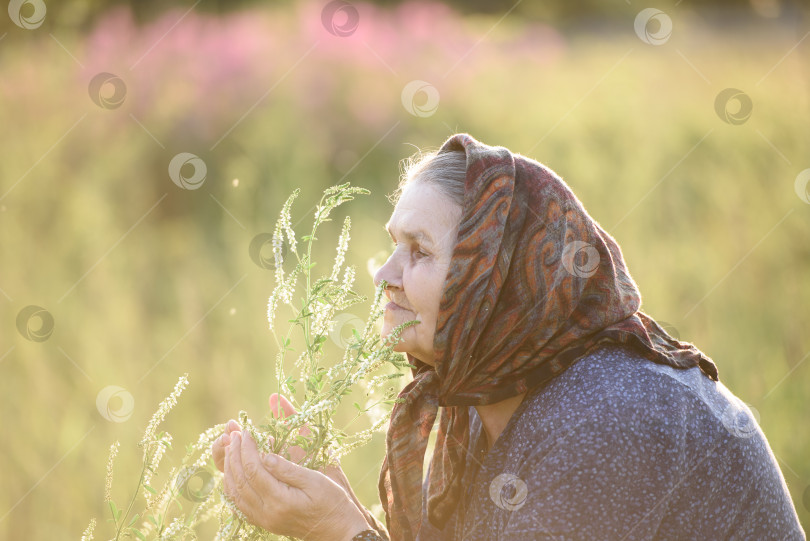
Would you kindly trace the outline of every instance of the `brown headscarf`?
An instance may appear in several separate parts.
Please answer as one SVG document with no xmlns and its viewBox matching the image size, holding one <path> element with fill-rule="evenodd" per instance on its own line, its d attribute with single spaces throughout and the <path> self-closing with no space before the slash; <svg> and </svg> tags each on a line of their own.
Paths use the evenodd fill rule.
<svg viewBox="0 0 810 541">
<path fill-rule="evenodd" d="M 398 395 L 406 401 L 395 404 L 387 435 L 387 448 L 378 483 L 391 541 L 414 541 L 420 529 L 422 518 L 422 468 L 429 434 L 442 405 L 436 442 L 430 469 L 427 509 L 430 522 L 442 529 L 459 501 L 466 451 L 470 444 L 468 406 L 492 404 L 517 395 L 553 379 L 594 347 L 608 343 L 631 345 L 650 361 L 678 368 L 699 367 L 708 377 L 717 381 L 717 370 L 712 361 L 692 344 L 673 339 L 651 318 L 640 311 L 641 296 L 624 263 L 618 243 L 592 219 L 564 181 L 542 164 L 504 148 L 484 145 L 464 132 L 450 137 L 439 150 L 466 152 L 466 178 L 462 217 L 441 301 L 434 340 L 435 369 L 408 355 L 415 377 Z"/>
</svg>

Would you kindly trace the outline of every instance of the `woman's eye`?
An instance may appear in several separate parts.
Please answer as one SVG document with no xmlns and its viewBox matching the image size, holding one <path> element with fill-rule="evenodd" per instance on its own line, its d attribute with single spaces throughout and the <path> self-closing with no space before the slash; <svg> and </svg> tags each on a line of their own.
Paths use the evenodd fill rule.
<svg viewBox="0 0 810 541">
<path fill-rule="evenodd" d="M 430 255 L 429 254 L 419 249 L 419 248 L 415 246 L 411 248 L 413 253 L 415 257 L 420 258 L 427 257 Z M 393 240 L 390 246 L 391 246 L 391 250 L 394 251 L 398 248 L 398 243 L 394 241 Z"/>
</svg>

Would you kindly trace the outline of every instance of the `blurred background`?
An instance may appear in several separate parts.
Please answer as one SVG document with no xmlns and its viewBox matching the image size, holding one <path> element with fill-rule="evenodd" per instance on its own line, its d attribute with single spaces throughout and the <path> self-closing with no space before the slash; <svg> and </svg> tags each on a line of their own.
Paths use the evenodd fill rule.
<svg viewBox="0 0 810 541">
<path fill-rule="evenodd" d="M 266 239 L 289 192 L 303 189 L 292 215 L 299 235 L 310 228 L 314 204 L 326 186 L 349 181 L 373 192 L 345 206 L 321 236 L 314 258 L 330 266 L 343 214 L 352 214 L 354 226 L 348 261 L 358 266 L 358 291 L 372 293 L 371 269 L 385 257 L 390 243 L 383 229 L 402 160 L 418 149 L 434 149 L 457 131 L 544 162 L 566 180 L 594 218 L 617 239 L 644 298 L 642 309 L 666 325 L 671 334 L 697 345 L 717 362 L 721 380 L 756 413 L 782 470 L 805 529 L 810 525 L 810 163 L 810 8 L 798 0 L 655 1 L 621 0 L 556 1 L 338 2 L 12 0 L 0 19 L 0 414 L 5 442 L 0 448 L 0 539 L 76 539 L 93 516 L 100 521 L 97 538 L 105 538 L 104 476 L 109 445 L 120 439 L 113 496 L 123 501 L 136 484 L 142 455 L 136 445 L 153 411 L 185 371 L 191 384 L 165 423 L 180 450 L 203 430 L 247 410 L 255 420 L 267 413 L 267 398 L 274 390 L 274 343 L 266 326 L 266 303 L 274 282 Z M 361 501 L 374 509 L 385 435 L 381 433 L 343 461 Z M 343 319 L 330 346 L 336 357 L 353 320 Z"/>
</svg>

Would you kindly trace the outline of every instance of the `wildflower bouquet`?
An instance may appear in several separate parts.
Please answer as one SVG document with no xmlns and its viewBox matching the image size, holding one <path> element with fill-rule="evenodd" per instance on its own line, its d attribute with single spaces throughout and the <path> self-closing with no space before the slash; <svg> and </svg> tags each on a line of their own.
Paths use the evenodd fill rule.
<svg viewBox="0 0 810 541">
<path fill-rule="evenodd" d="M 284 204 L 272 237 L 276 285 L 268 301 L 268 323 L 278 347 L 275 359 L 275 370 L 279 392 L 289 395 L 298 412 L 285 418 L 268 414 L 262 424 L 254 424 L 244 410 L 239 413 L 240 425 L 248 430 L 262 452 L 272 452 L 290 458 L 287 450 L 294 445 L 306 452 L 299 464 L 321 471 L 352 450 L 368 442 L 374 432 L 382 428 L 390 416 L 390 405 L 397 401 L 395 387 L 386 385 L 403 375 L 403 369 L 411 366 L 402 355 L 392 352 L 403 330 L 417 321 L 410 321 L 398 326 L 384 339 L 377 331 L 377 322 L 385 311 L 381 306 L 385 282 L 377 286 L 368 318 L 361 333 L 355 328 L 339 362 L 324 362 L 327 339 L 336 314 L 367 299 L 351 290 L 357 270 L 351 265 L 343 269 L 350 236 L 351 220 L 346 216 L 339 238 L 336 257 L 329 275 L 313 279 L 312 245 L 318 230 L 337 206 L 369 191 L 346 184 L 327 188 L 317 206 L 311 233 L 301 239 L 305 246 L 301 253 L 291 223 L 291 207 L 300 190 L 295 191 Z M 224 424 L 214 426 L 201 433 L 195 443 L 186 446 L 186 453 L 179 467 L 172 468 L 161 490 L 152 487 L 152 480 L 166 451 L 173 449 L 171 434 L 156 431 L 189 382 L 185 374 L 150 420 L 139 446 L 143 448 L 143 466 L 136 488 L 125 507 L 119 508 L 111 494 L 113 464 L 119 448 L 118 441 L 111 446 L 107 469 L 105 500 L 109 505 L 115 540 L 126 538 L 171 540 L 198 539 L 198 527 L 215 518 L 218 522 L 215 539 L 284 539 L 248 522 L 223 491 L 222 475 L 214 465 L 211 452 L 212 443 L 226 430 Z M 375 390 L 388 386 L 380 398 L 368 401 L 365 406 L 353 402 L 358 414 L 342 428 L 335 426 L 334 418 L 340 401 L 361 386 L 369 397 Z M 283 336 L 274 324 L 279 305 L 288 305 L 294 313 Z M 363 414 L 372 414 L 373 409 L 377 418 L 370 428 L 350 434 L 345 429 Z M 294 255 L 294 268 L 287 274 L 284 269 L 284 253 Z M 304 288 L 299 307 L 294 304 L 293 296 L 299 281 Z M 293 374 L 285 373 L 285 359 L 295 354 Z M 92 539 L 96 522 L 93 518 L 82 539 Z M 135 510 L 139 494 L 145 501 Z"/>
</svg>

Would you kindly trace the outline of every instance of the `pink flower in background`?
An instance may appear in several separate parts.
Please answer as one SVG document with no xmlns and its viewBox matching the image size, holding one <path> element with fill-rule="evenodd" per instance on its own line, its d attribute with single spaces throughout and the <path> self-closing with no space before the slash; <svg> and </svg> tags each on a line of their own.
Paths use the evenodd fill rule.
<svg viewBox="0 0 810 541">
<path fill-rule="evenodd" d="M 539 65 L 555 58 L 565 47 L 559 33 L 540 24 L 505 30 L 508 40 L 494 31 L 485 47 L 477 47 L 483 35 L 481 24 L 464 18 L 442 3 L 408 2 L 390 10 L 362 2 L 353 3 L 358 24 L 342 37 L 327 30 L 323 18 L 324 1 L 296 3 L 292 9 L 253 9 L 222 15 L 172 9 L 141 25 L 136 22 L 127 7 L 115 7 L 102 16 L 82 41 L 79 54 L 85 67 L 78 74 L 81 87 L 100 73 L 112 73 L 125 83 L 127 95 L 119 107 L 159 131 L 157 138 L 187 135 L 212 142 L 249 111 L 280 106 L 286 112 L 291 106 L 311 121 L 345 123 L 346 116 L 368 129 L 381 130 L 403 116 L 399 93 L 414 79 L 432 81 L 446 98 L 465 91 L 471 74 L 481 74 L 481 63 L 504 51 L 515 60 Z M 346 24 L 346 13 L 337 13 L 335 24 Z"/>
</svg>

